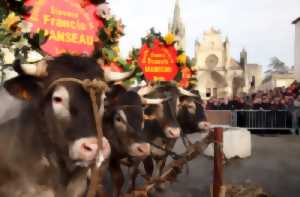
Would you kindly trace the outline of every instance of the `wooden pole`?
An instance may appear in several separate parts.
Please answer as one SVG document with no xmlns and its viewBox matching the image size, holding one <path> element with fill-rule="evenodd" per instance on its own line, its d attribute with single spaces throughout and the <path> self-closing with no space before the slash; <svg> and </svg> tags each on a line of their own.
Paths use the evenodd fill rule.
<svg viewBox="0 0 300 197">
<path fill-rule="evenodd" d="M 214 131 L 215 142 L 214 145 L 214 167 L 213 186 L 213 197 L 221 197 L 222 195 L 223 177 L 223 157 L 224 159 L 223 152 L 223 146 L 222 148 L 223 140 L 223 128 L 215 128 Z"/>
</svg>

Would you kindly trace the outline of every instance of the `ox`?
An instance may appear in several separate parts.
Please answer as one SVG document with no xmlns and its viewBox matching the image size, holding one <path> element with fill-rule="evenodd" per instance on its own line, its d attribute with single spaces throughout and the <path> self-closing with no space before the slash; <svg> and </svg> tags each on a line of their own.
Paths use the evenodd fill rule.
<svg viewBox="0 0 300 197">
<path fill-rule="evenodd" d="M 19 99 L 17 99 L 12 96 L 6 91 L 4 87 L 0 87 L 0 97 L 1 101 L 0 116 L 0 124 L 1 124 L 16 117 L 20 114 L 21 109 L 22 109 L 25 102 L 21 102 L 23 101 Z"/>
<path fill-rule="evenodd" d="M 146 139 L 150 141 L 151 145 L 151 157 L 149 157 L 143 162 L 148 175 L 152 175 L 154 170 L 154 175 L 161 175 L 163 169 L 165 165 L 167 156 L 172 150 L 177 138 L 182 135 L 208 129 L 210 124 L 206 120 L 206 118 L 198 96 L 175 85 L 171 83 L 162 83 L 163 84 L 154 87 L 148 86 L 141 88 L 138 92 L 146 101 L 146 103 L 150 103 L 149 98 L 155 99 L 159 98 L 165 100 L 160 104 L 148 105 L 145 110 L 145 125 L 144 134 L 146 135 Z M 153 158 L 156 162 L 155 169 L 152 160 Z"/>
<path fill-rule="evenodd" d="M 20 75 L 6 82 L 4 85 L 7 91 L 13 96 L 26 100 L 26 105 L 17 117 L 0 125 L 0 196 L 5 197 L 15 197 L 21 194 L 25 196 L 42 196 L 45 192 L 45 196 L 68 196 L 64 191 L 71 177 L 70 175 L 79 167 L 86 167 L 93 163 L 98 153 L 98 142 L 96 136 L 96 131 L 94 118 L 92 110 L 92 104 L 87 91 L 79 84 L 67 81 L 53 84 L 57 79 L 66 78 L 75 78 L 80 80 L 91 79 L 100 79 L 103 83 L 104 79 L 109 80 L 121 80 L 132 73 L 126 73 L 113 79 L 110 74 L 103 72 L 92 58 L 67 55 L 63 55 L 52 60 L 41 62 L 36 65 L 19 65 L 16 69 Z M 110 151 L 110 146 L 105 137 L 102 140 L 104 158 L 108 158 Z M 98 101 L 98 105 L 102 105 L 104 89 L 101 89 Z M 41 189 L 47 187 L 50 191 Z"/>
<path fill-rule="evenodd" d="M 208 130 L 211 124 L 207 122 L 207 120 L 204 109 L 202 105 L 202 101 L 200 96 L 196 94 L 187 91 L 183 89 L 180 89 L 181 94 L 179 100 L 179 105 L 177 109 L 177 119 L 179 123 L 182 130 L 183 134 L 191 134 L 196 132 L 200 132 Z"/>
<path fill-rule="evenodd" d="M 176 109 L 178 98 L 179 93 L 178 89 L 174 85 L 166 83 L 160 86 L 143 88 L 138 91 L 143 98 L 146 102 L 148 104 L 144 111 L 145 115 L 145 121 L 144 134 L 146 138 L 151 144 L 151 157 L 148 157 L 144 162 L 145 169 L 150 177 L 154 171 L 154 175 L 160 175 L 165 165 L 167 156 L 168 156 L 168 151 L 172 149 L 177 139 L 180 135 L 181 130 L 176 118 Z M 152 103 L 151 99 L 164 99 L 160 104 Z M 154 169 L 152 160 L 154 160 L 156 164 Z"/>
<path fill-rule="evenodd" d="M 105 112 L 104 117 L 103 128 L 104 134 L 108 139 L 111 145 L 112 153 L 109 166 L 111 175 L 112 175 L 114 189 L 113 190 L 113 196 L 120 196 L 121 191 L 124 181 L 123 173 L 122 173 L 120 165 L 122 159 L 126 158 L 134 164 L 136 159 L 138 161 L 150 155 L 150 145 L 143 140 L 142 135 L 142 131 L 144 123 L 143 116 L 143 110 L 142 101 L 140 97 L 137 93 L 132 91 L 128 91 L 120 85 L 116 85 L 110 88 L 112 90 L 108 92 L 107 97 L 107 109 Z"/>
</svg>

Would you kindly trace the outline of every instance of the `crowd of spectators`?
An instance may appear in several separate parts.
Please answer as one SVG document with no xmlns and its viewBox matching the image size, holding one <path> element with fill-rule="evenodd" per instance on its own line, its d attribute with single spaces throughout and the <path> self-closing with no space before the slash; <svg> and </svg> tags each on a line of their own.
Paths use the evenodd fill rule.
<svg viewBox="0 0 300 197">
<path fill-rule="evenodd" d="M 206 105 L 206 109 L 211 110 L 250 110 L 248 109 L 257 110 L 292 110 L 296 108 L 300 108 L 300 83 L 295 82 L 285 89 L 285 87 L 277 88 L 267 91 L 258 91 L 254 93 L 246 95 L 241 96 L 237 96 L 232 99 L 226 98 L 212 98 L 207 101 Z"/>
</svg>

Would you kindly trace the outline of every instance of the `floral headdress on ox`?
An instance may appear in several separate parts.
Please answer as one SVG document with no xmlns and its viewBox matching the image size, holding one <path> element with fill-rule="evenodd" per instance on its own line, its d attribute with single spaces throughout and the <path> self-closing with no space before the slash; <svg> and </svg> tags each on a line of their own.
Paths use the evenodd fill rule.
<svg viewBox="0 0 300 197">
<path fill-rule="evenodd" d="M 196 76 L 196 70 L 193 61 L 188 57 L 183 49 L 176 49 L 176 63 L 179 69 L 179 71 L 173 82 L 177 83 L 178 86 L 188 89 L 191 89 L 195 87 L 197 81 Z M 154 42 L 158 40 L 160 44 L 165 46 L 170 47 L 170 46 L 175 48 L 177 42 L 175 39 L 175 35 L 171 33 L 168 33 L 163 37 L 160 32 L 156 32 L 152 27 L 146 37 L 142 38 L 141 41 L 142 45 L 147 44 L 151 49 L 154 45 Z M 138 63 L 138 59 L 140 54 L 140 49 L 132 49 L 126 62 L 133 64 L 138 68 L 135 77 L 128 82 L 131 84 L 136 84 L 140 83 L 145 80 L 144 75 L 139 67 Z M 154 83 L 160 83 L 160 81 L 154 81 Z"/>
<path fill-rule="evenodd" d="M 44 58 L 44 55 L 40 49 L 40 45 L 41 45 L 46 41 L 47 37 L 42 29 L 39 33 L 31 33 L 32 24 L 24 20 L 24 16 L 28 15 L 31 9 L 31 8 L 24 5 L 24 1 L 16 0 L 5 0 L 0 3 L 0 56 L 0 67 L 1 77 L 0 82 L 3 82 L 8 72 L 13 73 L 12 76 L 17 74 L 13 72 L 12 65 L 17 62 L 21 64 L 34 64 L 38 62 Z"/>
<path fill-rule="evenodd" d="M 100 29 L 99 34 L 99 38 L 94 55 L 99 59 L 99 64 L 105 69 L 109 69 L 116 72 L 122 72 L 131 70 L 136 69 L 135 75 L 130 79 L 122 83 L 129 86 L 139 85 L 146 80 L 145 79 L 144 75 L 138 64 L 138 58 L 140 53 L 140 49 L 134 48 L 130 51 L 128 58 L 122 58 L 120 55 L 119 42 L 120 38 L 124 35 L 124 26 L 121 20 L 116 19 L 116 17 L 111 14 L 111 10 L 108 3 L 103 3 L 98 6 L 97 10 L 97 14 L 102 20 L 104 24 L 103 28 Z M 180 49 L 177 52 L 177 66 L 179 67 L 179 71 L 175 79 L 179 86 L 186 88 L 193 88 L 196 84 L 196 72 L 194 68 L 192 60 L 186 55 L 184 50 Z M 163 37 L 160 33 L 155 32 L 153 27 L 145 38 L 142 38 L 142 45 L 146 43 L 151 47 L 155 39 L 157 39 L 162 43 L 167 46 L 171 46 L 175 47 L 176 43 L 175 36 L 171 33 L 169 33 Z"/>
<path fill-rule="evenodd" d="M 32 30 L 33 25 L 29 22 L 25 20 L 25 17 L 29 15 L 32 8 L 25 4 L 26 0 L 1 0 L 0 5 L 0 70 L 2 78 L 0 82 L 4 81 L 5 72 L 8 70 L 13 70 L 13 64 L 17 63 L 20 64 L 35 64 L 45 58 L 46 54 L 41 49 L 41 45 L 47 41 L 48 35 L 45 34 L 45 31 L 41 30 L 37 33 L 33 33 Z M 98 42 L 95 43 L 95 48 L 94 53 L 95 57 L 103 57 L 105 62 L 113 62 L 111 58 L 119 51 L 117 46 L 119 38 L 123 35 L 123 29 L 124 27 L 120 20 L 116 20 L 116 18 L 110 14 L 110 9 L 105 0 L 81 0 L 80 5 L 81 7 L 85 7 L 91 4 L 97 5 L 96 15 L 103 20 L 104 26 L 103 28 L 99 29 L 99 37 Z"/>
</svg>

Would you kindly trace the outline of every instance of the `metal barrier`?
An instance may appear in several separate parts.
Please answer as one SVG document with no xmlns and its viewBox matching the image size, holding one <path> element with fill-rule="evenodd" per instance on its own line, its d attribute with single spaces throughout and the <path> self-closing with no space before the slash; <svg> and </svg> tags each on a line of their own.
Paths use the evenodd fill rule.
<svg viewBox="0 0 300 197">
<path fill-rule="evenodd" d="M 229 125 L 234 127 L 238 127 L 247 128 L 253 130 L 288 130 L 292 133 L 295 134 L 299 127 L 300 109 L 294 109 L 293 111 L 283 110 L 244 110 L 224 111 L 210 110 L 206 111 L 208 120 L 213 122 L 213 124 L 224 124 L 224 120 Z"/>
</svg>

